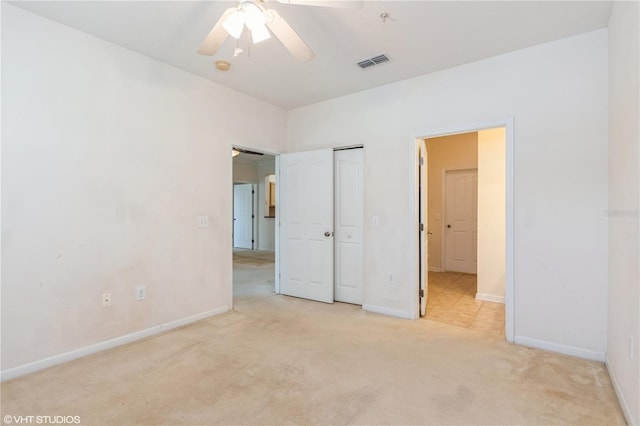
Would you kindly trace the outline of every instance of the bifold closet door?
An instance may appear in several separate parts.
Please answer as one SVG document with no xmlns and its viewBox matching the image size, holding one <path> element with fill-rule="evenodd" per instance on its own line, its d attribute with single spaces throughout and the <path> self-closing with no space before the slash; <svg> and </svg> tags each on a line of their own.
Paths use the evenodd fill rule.
<svg viewBox="0 0 640 426">
<path fill-rule="evenodd" d="M 334 201 L 333 172 L 334 160 L 333 149 L 323 150 L 280 155 L 280 189 L 278 203 L 280 223 L 280 290 L 282 294 L 329 303 L 334 302 L 334 246 L 333 229 Z"/>
<path fill-rule="evenodd" d="M 335 220 L 335 300 L 337 301 L 362 305 L 363 298 L 363 166 L 364 160 L 363 149 L 349 149 L 347 150 L 339 150 L 334 153 Z"/>
</svg>

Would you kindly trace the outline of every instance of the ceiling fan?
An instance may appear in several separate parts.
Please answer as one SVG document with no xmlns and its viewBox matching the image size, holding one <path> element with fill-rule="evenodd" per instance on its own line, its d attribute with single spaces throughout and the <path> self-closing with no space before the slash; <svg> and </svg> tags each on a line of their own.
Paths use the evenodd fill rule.
<svg viewBox="0 0 640 426">
<path fill-rule="evenodd" d="M 277 11 L 273 9 L 266 9 L 262 4 L 269 0 L 239 0 L 238 6 L 226 9 L 197 50 L 200 55 L 214 56 L 229 34 L 238 40 L 246 28 L 250 31 L 253 44 L 258 43 L 271 37 L 271 32 L 278 39 L 295 59 L 301 62 L 306 62 L 314 58 L 315 54 Z M 275 0 L 281 3 L 318 6 L 349 8 L 361 8 L 363 0 Z"/>
<path fill-rule="evenodd" d="M 233 147 L 232 150 L 232 156 L 235 157 L 242 153 L 247 154 L 263 156 L 265 154 L 263 153 L 254 151 L 240 148 Z"/>
</svg>

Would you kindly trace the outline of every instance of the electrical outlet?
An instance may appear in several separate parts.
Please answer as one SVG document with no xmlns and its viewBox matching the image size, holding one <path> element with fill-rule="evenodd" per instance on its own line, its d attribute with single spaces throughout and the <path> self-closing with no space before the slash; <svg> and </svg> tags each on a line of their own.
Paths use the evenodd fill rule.
<svg viewBox="0 0 640 426">
<path fill-rule="evenodd" d="M 107 307 L 111 306 L 111 293 L 104 293 L 102 296 L 102 305 L 103 307 Z"/>
<path fill-rule="evenodd" d="M 205 215 L 206 216 L 198 216 L 197 219 L 197 227 L 200 228 L 208 228 L 209 226 L 209 217 Z"/>
<path fill-rule="evenodd" d="M 136 300 L 139 301 L 144 300 L 146 297 L 146 287 L 144 286 L 138 286 L 137 285 L 135 295 L 136 293 Z"/>
</svg>

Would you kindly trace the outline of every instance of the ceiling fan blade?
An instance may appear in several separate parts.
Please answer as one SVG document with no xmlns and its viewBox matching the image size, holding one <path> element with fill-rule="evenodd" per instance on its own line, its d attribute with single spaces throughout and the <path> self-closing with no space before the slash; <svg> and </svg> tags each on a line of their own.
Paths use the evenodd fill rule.
<svg viewBox="0 0 640 426">
<path fill-rule="evenodd" d="M 300 5 L 304 5 L 324 7 L 342 8 L 357 9 L 362 9 L 364 0 L 276 0 L 281 3 Z"/>
<path fill-rule="evenodd" d="M 234 148 L 241 153 L 256 155 L 262 156 L 265 154 L 263 153 L 254 151 L 245 149 L 238 148 Z"/>
<path fill-rule="evenodd" d="M 300 37 L 278 13 L 278 12 L 272 9 L 265 10 L 265 23 L 272 32 L 285 47 L 295 59 L 301 62 L 306 62 L 316 57 L 312 50 L 308 47 Z"/>
<path fill-rule="evenodd" d="M 223 14 L 201 44 L 196 52 L 202 55 L 213 56 L 224 41 L 228 35 L 227 31 L 223 28 L 222 24 L 227 17 L 236 11 L 236 8 L 228 8 Z"/>
</svg>

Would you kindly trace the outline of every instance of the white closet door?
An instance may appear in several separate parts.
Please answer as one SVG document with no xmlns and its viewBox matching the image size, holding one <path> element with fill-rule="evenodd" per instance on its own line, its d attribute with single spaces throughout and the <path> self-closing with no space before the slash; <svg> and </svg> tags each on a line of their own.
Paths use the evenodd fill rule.
<svg viewBox="0 0 640 426">
<path fill-rule="evenodd" d="M 280 214 L 280 292 L 284 294 L 329 303 L 334 301 L 334 284 L 333 213 L 334 205 L 333 182 L 333 150 L 321 150 L 280 155 L 280 197 L 278 201 Z"/>
<path fill-rule="evenodd" d="M 362 304 L 363 294 L 363 166 L 364 160 L 363 149 L 338 150 L 334 153 L 335 161 L 335 263 L 335 301 L 357 304 Z"/>
</svg>

